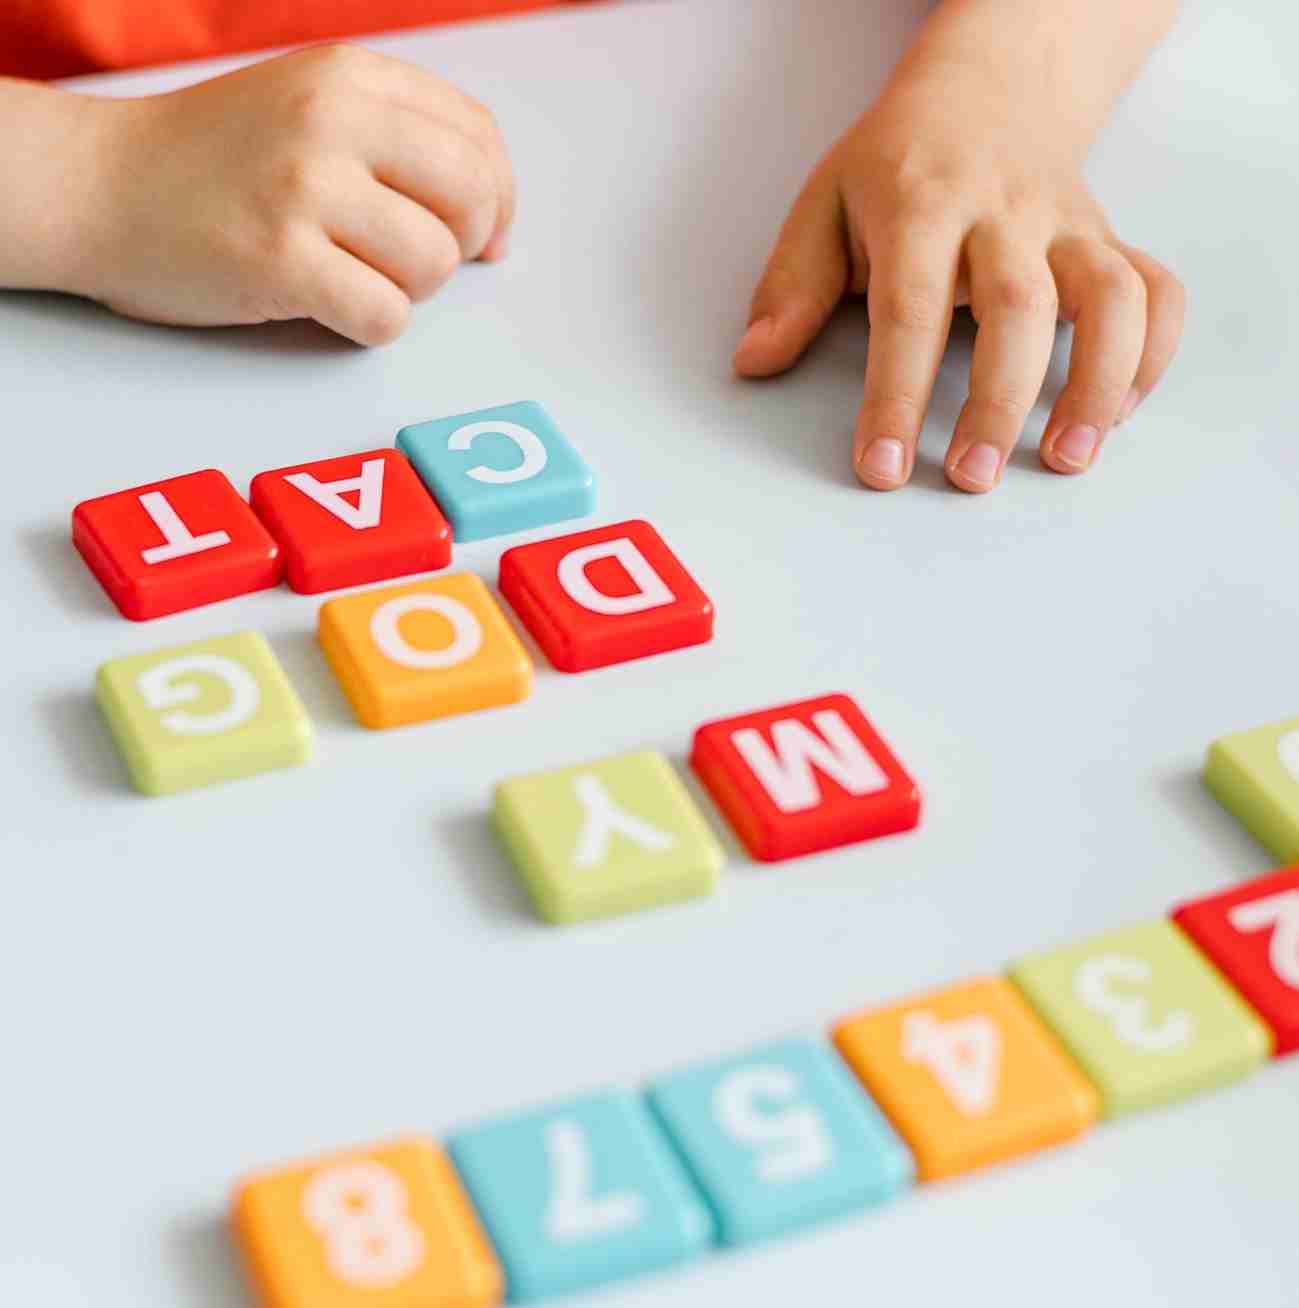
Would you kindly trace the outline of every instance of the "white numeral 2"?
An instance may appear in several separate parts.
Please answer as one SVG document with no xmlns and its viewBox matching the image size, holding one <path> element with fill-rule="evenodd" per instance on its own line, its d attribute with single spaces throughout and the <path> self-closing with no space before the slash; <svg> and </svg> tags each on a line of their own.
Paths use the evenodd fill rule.
<svg viewBox="0 0 1299 1308">
<path fill-rule="evenodd" d="M 1276 976 L 1289 986 L 1299 990 L 1299 890 L 1290 890 L 1235 907 L 1229 914 L 1230 924 L 1239 932 L 1250 932 L 1273 928 L 1269 950 L 1269 962 Z"/>
<path fill-rule="evenodd" d="M 1149 984 L 1153 970 L 1146 960 L 1118 955 L 1106 955 L 1084 961 L 1075 974 L 1073 987 L 1076 998 L 1091 1010 L 1111 1019 L 1115 1033 L 1120 1040 L 1145 1052 L 1170 1052 L 1190 1042 L 1194 1035 L 1195 1021 L 1192 1013 L 1175 1009 L 1158 1027 L 1150 1024 L 1150 1005 L 1145 997 L 1120 995 L 1109 988 L 1114 980 L 1137 984 Z"/>
<path fill-rule="evenodd" d="M 929 1011 L 907 1013 L 903 1026 L 902 1054 L 907 1060 L 925 1065 L 961 1113 L 967 1116 L 979 1116 L 992 1110 L 997 1102 L 1002 1058 L 1002 1038 L 999 1026 L 988 1016 L 976 1015 L 941 1023 Z"/>
<path fill-rule="evenodd" d="M 544 1142 L 553 1186 L 544 1224 L 549 1238 L 557 1243 L 569 1244 L 610 1235 L 638 1225 L 644 1216 L 644 1203 L 641 1195 L 630 1191 L 617 1192 L 597 1199 L 592 1196 L 592 1170 L 588 1139 L 580 1124 L 572 1119 L 553 1122 L 546 1130 Z"/>
<path fill-rule="evenodd" d="M 414 1273 L 423 1263 L 425 1252 L 424 1237 L 408 1218 L 408 1195 L 400 1177 L 378 1162 L 362 1161 L 338 1166 L 314 1175 L 303 1193 L 302 1206 L 305 1219 L 325 1243 L 328 1266 L 346 1284 L 372 1290 L 396 1285 Z"/>
<path fill-rule="evenodd" d="M 731 1073 L 718 1086 L 713 1095 L 713 1112 L 723 1130 L 741 1144 L 763 1150 L 756 1164 L 759 1179 L 767 1183 L 791 1182 L 817 1173 L 831 1164 L 834 1152 L 832 1139 L 819 1113 L 809 1105 L 798 1106 L 799 1084 L 793 1073 L 779 1065 L 752 1066 Z M 787 1106 L 764 1109 L 762 1101 Z"/>
</svg>

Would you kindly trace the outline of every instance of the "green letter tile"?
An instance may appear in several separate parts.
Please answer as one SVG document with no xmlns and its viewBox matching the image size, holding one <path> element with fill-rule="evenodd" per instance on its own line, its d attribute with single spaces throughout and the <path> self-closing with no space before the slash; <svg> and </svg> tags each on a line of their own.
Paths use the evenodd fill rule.
<svg viewBox="0 0 1299 1308">
<path fill-rule="evenodd" d="M 722 850 L 679 777 L 660 753 L 640 752 L 604 759 L 590 765 L 532 774 L 503 782 L 496 788 L 494 816 L 497 828 L 541 917 L 553 923 L 566 923 L 626 913 L 713 892 L 724 858 Z"/>
<path fill-rule="evenodd" d="M 1241 1078 L 1270 1056 L 1273 1038 L 1267 1028 L 1173 923 L 1160 921 L 1114 931 L 1073 946 L 1025 958 L 1013 966 L 1009 976 L 1069 1050 L 1100 1092 L 1107 1118 L 1161 1104 Z"/>
<path fill-rule="evenodd" d="M 1299 719 L 1293 719 L 1221 738 L 1209 747 L 1204 776 L 1207 784 L 1221 803 L 1283 864 L 1299 861 Z"/>
<path fill-rule="evenodd" d="M 166 794 L 304 762 L 310 753 L 311 727 L 301 703 L 262 635 L 247 632 L 108 661 L 97 670 L 96 696 L 137 789 L 148 795 Z"/>
</svg>

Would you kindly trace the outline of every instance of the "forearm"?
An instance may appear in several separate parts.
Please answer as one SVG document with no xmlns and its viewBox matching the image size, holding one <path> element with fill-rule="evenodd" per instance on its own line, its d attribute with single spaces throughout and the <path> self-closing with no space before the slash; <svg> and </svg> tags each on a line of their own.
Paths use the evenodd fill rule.
<svg viewBox="0 0 1299 1308">
<path fill-rule="evenodd" d="M 107 111 L 104 102 L 33 83 L 0 78 L 0 175 L 5 179 L 0 191 L 0 286 L 8 288 L 79 290 L 88 261 L 96 257 L 88 242 L 98 198 L 95 179 L 99 171 L 100 128 Z"/>
<path fill-rule="evenodd" d="M 984 107 L 999 105 L 1006 116 L 1019 118 L 1015 126 L 1072 148 L 1079 159 L 1084 154 L 1118 98 L 1135 77 L 1148 56 L 1173 24 L 1179 0 L 943 0 L 925 24 L 891 80 L 887 94 L 932 93 L 939 82 L 954 114 L 962 113 L 962 98 L 967 95 Z"/>
</svg>

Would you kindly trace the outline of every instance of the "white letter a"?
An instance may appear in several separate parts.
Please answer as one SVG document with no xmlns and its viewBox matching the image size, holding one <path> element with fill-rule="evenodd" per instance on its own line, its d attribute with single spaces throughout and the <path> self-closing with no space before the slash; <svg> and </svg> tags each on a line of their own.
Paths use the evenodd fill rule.
<svg viewBox="0 0 1299 1308">
<path fill-rule="evenodd" d="M 381 458 L 363 461 L 360 476 L 322 483 L 309 473 L 288 474 L 285 480 L 350 527 L 359 530 L 379 526 L 381 516 L 384 462 Z M 358 502 L 355 506 L 341 496 L 358 491 Z"/>
</svg>

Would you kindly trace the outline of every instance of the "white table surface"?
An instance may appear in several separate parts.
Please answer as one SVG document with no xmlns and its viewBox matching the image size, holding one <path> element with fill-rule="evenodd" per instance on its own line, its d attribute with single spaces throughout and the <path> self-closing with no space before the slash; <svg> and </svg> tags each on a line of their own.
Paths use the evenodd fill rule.
<svg viewBox="0 0 1299 1308">
<path fill-rule="evenodd" d="M 1295 353 L 1299 342 L 1296 19 L 1277 4 L 1267 23 L 1210 0 L 1193 5 L 1094 153 L 1093 178 L 1125 237 L 1157 250 L 1190 284 L 1192 311 L 1184 353 L 1167 383 L 1085 480 L 1040 473 L 1034 449 L 1042 414 L 996 495 L 968 499 L 944 487 L 939 462 L 966 383 L 968 330 L 949 353 L 913 487 L 885 498 L 856 487 L 846 454 L 865 353 L 861 310 L 847 309 L 799 373 L 774 385 L 730 379 L 728 357 L 774 227 L 809 164 L 871 96 L 925 5 L 861 0 L 681 0 L 407 36 L 374 43 L 444 73 L 496 107 L 518 158 L 523 204 L 512 260 L 461 274 L 392 348 L 364 353 L 305 325 L 194 332 L 131 324 L 80 302 L 36 295 L 0 296 L 0 366 L 5 462 L 0 798 L 0 1303 L 23 1308 L 240 1308 L 247 1303 L 222 1220 L 230 1183 L 251 1166 L 413 1129 L 437 1133 L 486 1115 L 827 1025 L 848 1010 L 1001 967 L 1018 954 L 1161 913 L 1176 901 L 1267 870 L 1270 860 L 1207 796 L 1196 773 L 1209 739 L 1297 712 Z M 643 515 L 654 521 L 717 602 L 713 645 L 571 679 L 543 667 L 525 706 L 385 734 L 357 727 L 313 640 L 318 599 L 275 590 L 137 627 L 118 617 L 69 544 L 68 513 L 78 499 L 216 464 L 242 488 L 261 469 L 388 444 L 403 423 L 525 397 L 541 399 L 598 471 L 601 522 Z M 1078 1146 L 909 1196 L 887 1209 L 760 1251 L 717 1257 L 599 1298 L 619 1306 L 823 1303 L 1292 1305 L 1299 1282 L 1299 1059 L 1226 1092 L 1100 1128 Z M 695 725 L 722 714 L 840 688 L 856 695 L 922 782 L 930 804 L 919 834 L 768 869 L 734 854 L 717 899 L 580 929 L 554 930 L 532 919 L 486 822 L 490 786 L 503 775 L 649 746 L 682 761 Z M 318 759 L 306 768 L 157 802 L 133 795 L 91 698 L 93 669 L 106 658 L 251 627 L 267 634 L 316 721 Z M 151 92 L 209 71 L 195 67 L 92 83 L 108 91 Z M 458 548 L 455 563 L 492 579 L 503 541 Z"/>
</svg>

